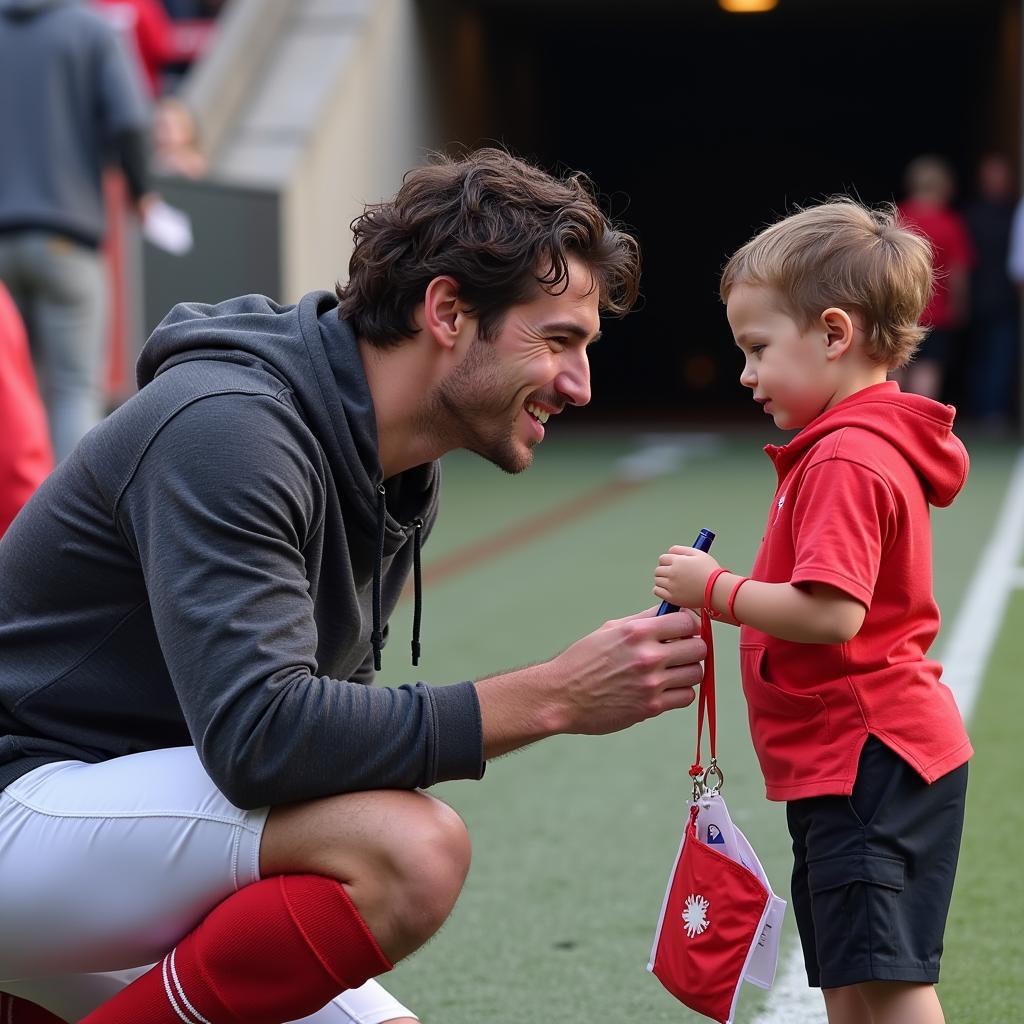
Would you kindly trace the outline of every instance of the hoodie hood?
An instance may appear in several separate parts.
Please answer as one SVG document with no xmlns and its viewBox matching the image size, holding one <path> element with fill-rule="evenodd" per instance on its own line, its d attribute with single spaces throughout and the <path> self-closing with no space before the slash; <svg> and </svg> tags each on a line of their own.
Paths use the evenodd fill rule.
<svg viewBox="0 0 1024 1024">
<path fill-rule="evenodd" d="M 82 2 L 82 0 L 0 0 L 0 15 L 14 19 L 25 19 L 35 16 L 53 8 Z"/>
<path fill-rule="evenodd" d="M 349 521 L 352 514 L 370 536 L 376 538 L 379 492 L 383 482 L 379 460 L 375 413 L 356 338 L 347 322 L 338 318 L 336 297 L 328 291 L 308 293 L 295 305 L 280 305 L 262 295 L 247 295 L 217 304 L 182 303 L 174 307 L 158 326 L 143 349 L 136 368 L 139 388 L 174 366 L 191 360 L 221 360 L 262 369 L 277 377 L 292 392 L 306 422 L 324 449 Z M 406 540 L 408 528 L 416 517 L 432 519 L 436 509 L 439 472 L 435 462 L 404 472 L 387 482 L 386 551 L 391 553 Z"/>
<path fill-rule="evenodd" d="M 810 448 L 826 436 L 844 427 L 856 427 L 875 433 L 897 449 L 913 467 L 922 481 L 927 499 L 932 506 L 946 507 L 952 503 L 966 481 L 969 465 L 967 452 L 962 442 L 952 432 L 955 408 L 918 395 L 903 393 L 896 382 L 887 381 L 858 392 L 823 413 L 805 427 L 785 446 L 767 445 L 765 450 L 775 463 L 780 481 Z"/>
<path fill-rule="evenodd" d="M 136 367 L 139 388 L 181 363 L 199 360 L 224 361 L 260 370 L 280 380 L 325 453 L 342 509 L 346 541 L 355 563 L 364 559 L 368 550 L 374 552 L 374 618 L 373 645 L 377 669 L 382 642 L 381 607 L 382 563 L 413 539 L 416 582 L 415 634 L 419 624 L 419 544 L 436 517 L 440 478 L 437 462 L 418 466 L 389 479 L 385 487 L 380 466 L 375 412 L 357 341 L 348 323 L 338 317 L 336 296 L 327 291 L 309 293 L 294 305 L 280 305 L 262 295 L 247 295 L 214 305 L 182 303 L 172 309 L 145 344 Z M 413 636 L 414 665 L 418 656 L 418 636 Z"/>
</svg>

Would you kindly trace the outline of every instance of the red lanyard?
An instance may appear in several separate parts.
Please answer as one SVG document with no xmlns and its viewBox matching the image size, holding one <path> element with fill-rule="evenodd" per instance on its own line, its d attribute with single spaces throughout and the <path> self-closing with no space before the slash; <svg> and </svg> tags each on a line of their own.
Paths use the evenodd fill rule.
<svg viewBox="0 0 1024 1024">
<path fill-rule="evenodd" d="M 729 570 L 719 569 L 710 575 L 706 585 L 701 617 L 700 635 L 706 644 L 707 652 L 704 662 L 703 680 L 699 688 L 696 749 L 695 760 L 689 772 L 694 784 L 694 800 L 699 799 L 701 790 L 708 787 L 708 775 L 717 777 L 716 791 L 720 789 L 724 779 L 716 759 L 716 712 L 715 689 L 714 647 L 710 606 L 711 592 L 718 576 Z M 701 763 L 702 736 L 705 716 L 707 715 L 710 754 L 709 768 L 704 769 Z"/>
</svg>

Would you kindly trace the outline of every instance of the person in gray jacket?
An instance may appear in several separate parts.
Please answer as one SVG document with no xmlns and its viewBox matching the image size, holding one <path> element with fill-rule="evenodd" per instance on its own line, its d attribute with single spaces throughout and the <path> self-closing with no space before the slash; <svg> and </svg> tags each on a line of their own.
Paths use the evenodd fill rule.
<svg viewBox="0 0 1024 1024">
<path fill-rule="evenodd" d="M 0 0 L 0 217 L 0 277 L 14 298 L 28 327 L 57 460 L 63 459 L 104 413 L 103 382 L 106 311 L 106 282 L 100 248 L 105 232 L 102 186 L 103 167 L 113 157 L 122 168 L 136 209 L 142 216 L 152 200 L 147 188 L 145 163 L 149 114 L 141 82 L 112 27 L 80 0 Z"/>
<path fill-rule="evenodd" d="M 157 327 L 138 362 L 140 392 L 95 429 L 41 487 L 0 542 L 0 988 L 63 1017 L 102 1024 L 126 1021 L 409 1021 L 412 1015 L 368 980 L 423 944 L 448 917 L 468 871 L 469 841 L 460 817 L 421 790 L 443 779 L 480 779 L 487 760 L 555 733 L 609 733 L 692 702 L 705 650 L 690 612 L 655 617 L 653 608 L 606 624 L 542 665 L 448 686 L 372 687 L 392 610 L 411 571 L 419 603 L 419 549 L 436 519 L 440 455 L 455 448 L 471 449 L 510 473 L 526 470 L 552 416 L 591 399 L 587 346 L 600 334 L 600 313 L 625 314 L 638 296 L 639 257 L 635 240 L 605 219 L 582 178 L 557 179 L 496 149 L 412 170 L 394 200 L 368 208 L 356 224 L 349 282 L 335 294 L 315 291 L 289 307 L 252 294 L 215 305 L 180 304 Z M 377 1009 L 359 1010 L 360 991 Z"/>
</svg>

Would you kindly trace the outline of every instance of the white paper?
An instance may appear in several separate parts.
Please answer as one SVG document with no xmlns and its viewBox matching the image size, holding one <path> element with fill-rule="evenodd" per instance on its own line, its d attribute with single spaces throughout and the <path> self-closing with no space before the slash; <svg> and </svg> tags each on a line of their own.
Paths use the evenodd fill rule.
<svg viewBox="0 0 1024 1024">
<path fill-rule="evenodd" d="M 184 255 L 193 248 L 193 238 L 191 220 L 185 212 L 168 204 L 163 199 L 157 199 L 147 211 L 143 224 L 143 232 L 145 239 L 158 248 L 175 255 Z"/>
</svg>

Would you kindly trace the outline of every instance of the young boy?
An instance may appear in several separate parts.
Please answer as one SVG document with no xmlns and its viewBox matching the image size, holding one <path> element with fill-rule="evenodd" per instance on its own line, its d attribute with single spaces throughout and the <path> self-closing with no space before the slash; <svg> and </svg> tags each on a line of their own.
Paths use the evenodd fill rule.
<svg viewBox="0 0 1024 1024">
<path fill-rule="evenodd" d="M 794 850 L 793 899 L 810 985 L 823 988 L 830 1024 L 939 1024 L 944 1018 L 934 990 L 961 835 L 970 743 L 951 693 L 940 681 L 941 666 L 926 656 L 940 624 L 932 589 L 929 505 L 947 507 L 962 488 L 969 465 L 964 445 L 951 433 L 954 409 L 902 391 L 886 374 L 908 363 L 924 335 L 917 322 L 932 289 L 931 255 L 927 242 L 899 226 L 893 210 L 869 210 L 850 200 L 836 200 L 798 212 L 761 232 L 729 259 L 720 283 L 730 325 L 745 361 L 740 380 L 780 429 L 800 431 L 787 446 L 766 446 L 780 479 L 750 580 L 721 569 L 713 556 L 678 546 L 660 558 L 654 594 L 684 608 L 709 603 L 713 615 L 740 626 L 741 673 L 752 735 L 770 799 L 785 800 Z"/>
</svg>

